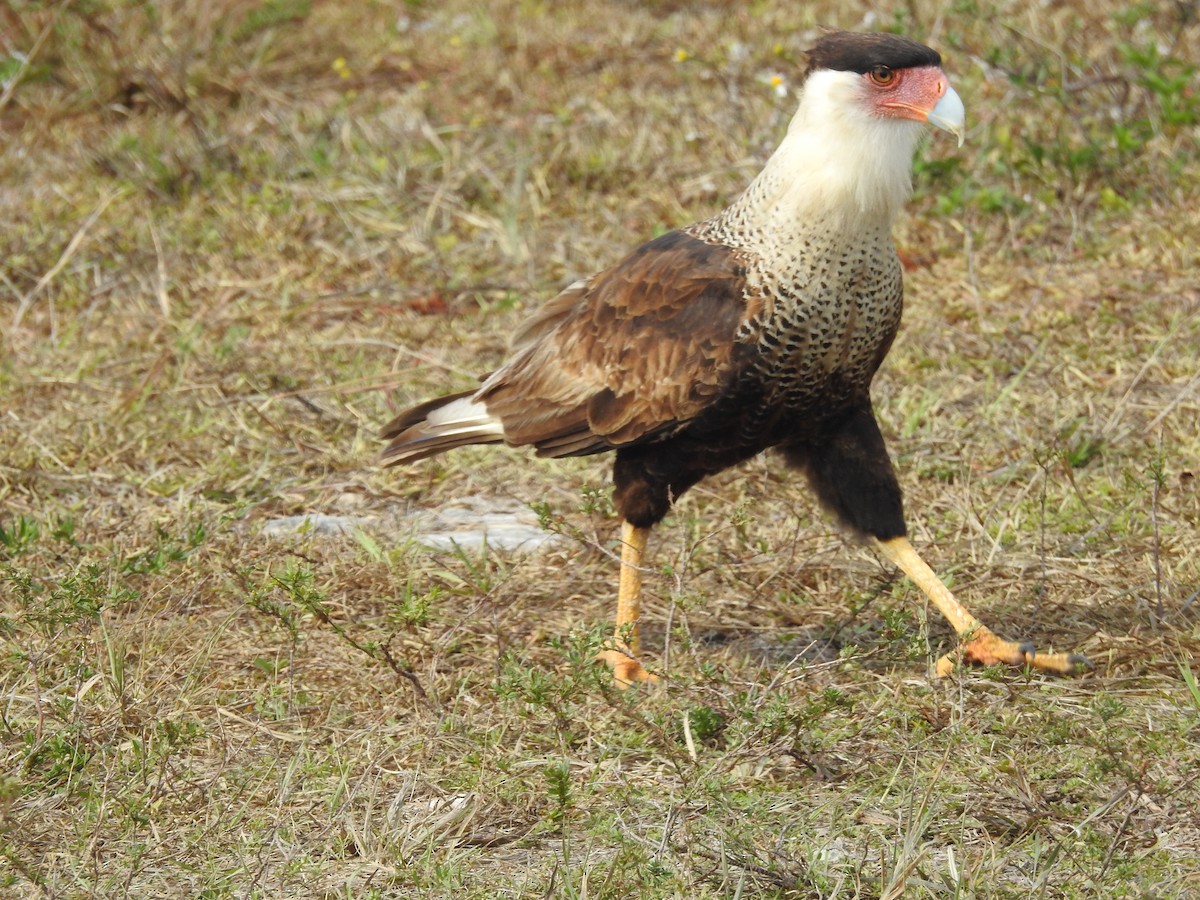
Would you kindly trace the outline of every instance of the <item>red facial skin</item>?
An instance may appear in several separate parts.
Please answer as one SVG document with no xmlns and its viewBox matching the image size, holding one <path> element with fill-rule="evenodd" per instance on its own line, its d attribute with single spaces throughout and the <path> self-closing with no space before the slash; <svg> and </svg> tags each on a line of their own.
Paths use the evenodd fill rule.
<svg viewBox="0 0 1200 900">
<path fill-rule="evenodd" d="M 911 119 L 920 122 L 926 122 L 930 112 L 947 91 L 949 82 L 943 70 L 937 66 L 897 69 L 880 66 L 860 76 L 867 86 L 876 114 L 882 117 Z"/>
</svg>

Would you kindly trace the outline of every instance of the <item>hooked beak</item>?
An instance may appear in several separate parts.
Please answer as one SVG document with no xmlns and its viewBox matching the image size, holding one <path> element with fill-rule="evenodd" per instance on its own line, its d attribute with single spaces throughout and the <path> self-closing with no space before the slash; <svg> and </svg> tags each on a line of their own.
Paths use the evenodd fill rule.
<svg viewBox="0 0 1200 900">
<path fill-rule="evenodd" d="M 864 74 L 876 116 L 904 118 L 928 124 L 956 135 L 961 147 L 965 134 L 965 110 L 961 99 L 939 66 L 922 66 L 896 72 L 898 77 L 882 83 L 875 79 L 873 72 Z"/>
<path fill-rule="evenodd" d="M 929 124 L 955 135 L 958 139 L 958 146 L 962 146 L 965 136 L 965 109 L 960 97 L 954 89 L 947 84 L 945 92 L 938 101 L 928 113 L 926 119 Z"/>
</svg>

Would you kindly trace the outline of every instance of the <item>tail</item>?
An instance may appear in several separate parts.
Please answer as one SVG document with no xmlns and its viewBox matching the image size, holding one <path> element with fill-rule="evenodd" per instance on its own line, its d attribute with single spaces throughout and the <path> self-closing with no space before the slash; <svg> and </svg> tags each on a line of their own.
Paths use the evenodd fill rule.
<svg viewBox="0 0 1200 900">
<path fill-rule="evenodd" d="M 427 401 L 397 416 L 381 432 L 380 438 L 391 441 L 381 454 L 387 467 L 420 460 L 459 446 L 500 442 L 504 440 L 503 425 L 499 419 L 491 415 L 482 401 L 472 399 L 475 392 L 469 391 Z"/>
</svg>

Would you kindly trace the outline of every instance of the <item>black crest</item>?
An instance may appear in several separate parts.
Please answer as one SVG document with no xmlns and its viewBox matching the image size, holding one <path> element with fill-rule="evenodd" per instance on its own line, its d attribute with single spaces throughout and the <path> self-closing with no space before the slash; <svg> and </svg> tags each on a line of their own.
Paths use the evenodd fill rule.
<svg viewBox="0 0 1200 900">
<path fill-rule="evenodd" d="M 808 72 L 819 69 L 865 73 L 881 66 L 896 69 L 927 66 L 939 66 L 941 62 L 940 54 L 926 46 L 910 39 L 890 33 L 864 33 L 836 31 L 822 35 L 808 52 Z"/>
</svg>

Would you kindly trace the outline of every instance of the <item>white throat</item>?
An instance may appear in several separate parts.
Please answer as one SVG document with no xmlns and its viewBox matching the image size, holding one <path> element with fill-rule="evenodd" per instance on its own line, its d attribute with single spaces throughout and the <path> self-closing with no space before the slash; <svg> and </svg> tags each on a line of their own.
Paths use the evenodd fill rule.
<svg viewBox="0 0 1200 900">
<path fill-rule="evenodd" d="M 925 127 L 914 120 L 873 117 L 866 109 L 860 78 L 856 73 L 821 70 L 812 73 L 804 84 L 801 101 L 784 139 L 763 170 L 734 205 L 746 219 L 768 229 L 790 232 L 821 222 L 827 228 L 888 228 L 911 192 L 912 156 Z"/>
</svg>

